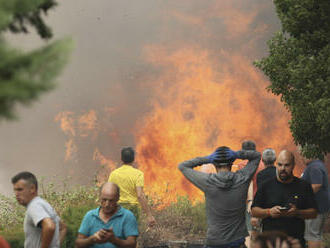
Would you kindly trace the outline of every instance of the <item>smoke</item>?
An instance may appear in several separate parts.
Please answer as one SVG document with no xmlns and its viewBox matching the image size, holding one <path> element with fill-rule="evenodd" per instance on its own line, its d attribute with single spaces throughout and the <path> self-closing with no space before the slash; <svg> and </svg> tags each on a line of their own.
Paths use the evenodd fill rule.
<svg viewBox="0 0 330 248">
<path fill-rule="evenodd" d="M 175 149 L 169 144 L 161 144 L 160 139 L 180 138 L 166 126 L 155 130 L 157 121 L 168 120 L 162 124 L 170 126 L 176 123 L 175 104 L 187 104 L 188 108 L 178 114 L 183 116 L 182 128 L 192 125 L 191 132 L 200 132 L 192 124 L 204 110 L 215 102 L 208 93 L 203 92 L 208 99 L 200 98 L 204 87 L 214 87 L 214 97 L 220 97 L 224 89 L 228 90 L 228 106 L 237 113 L 233 119 L 247 125 L 243 134 L 232 129 L 228 136 L 226 126 L 231 125 L 224 119 L 205 120 L 209 133 L 203 142 L 203 148 L 195 147 L 186 154 L 169 161 L 173 166 L 168 167 L 169 175 L 180 159 L 187 158 L 195 152 L 207 151 L 219 141 L 218 136 L 224 136 L 238 148 L 242 138 L 253 137 L 260 148 L 273 144 L 267 143 L 282 126 L 287 131 L 287 113 L 277 99 L 265 91 L 267 80 L 251 66 L 252 61 L 266 55 L 266 42 L 279 27 L 272 2 L 267 0 L 241 0 L 211 1 L 200 0 L 180 1 L 162 1 L 158 0 L 126 1 L 103 0 L 97 1 L 79 0 L 60 1 L 57 9 L 51 13 L 47 19 L 57 37 L 71 36 L 76 44 L 70 63 L 58 80 L 58 88 L 47 95 L 41 97 L 39 102 L 28 108 L 18 107 L 19 122 L 2 122 L 0 152 L 2 185 L 0 192 L 8 193 L 11 187 L 9 180 L 12 175 L 23 170 L 29 170 L 48 180 L 60 180 L 66 175 L 72 176 L 71 183 L 91 182 L 96 174 L 101 171 L 100 164 L 113 168 L 119 160 L 121 146 L 135 146 L 143 168 L 151 173 L 147 175 L 149 182 L 158 174 L 149 168 L 155 163 L 162 164 L 171 153 L 164 153 L 164 149 Z M 28 50 L 43 44 L 32 32 L 30 35 L 8 36 L 12 44 Z M 253 113 L 261 113 L 253 122 L 245 117 L 245 104 L 253 106 Z M 200 79 L 199 88 L 188 88 L 194 78 Z M 145 161 L 156 154 L 157 160 Z M 219 130 L 217 120 L 224 124 Z M 200 108 L 195 104 L 204 104 L 205 108 Z M 257 129 L 249 128 L 257 125 L 262 127 Z M 291 137 L 286 136 L 283 140 L 288 141 Z M 178 100 L 185 94 L 184 101 Z M 221 108 L 221 102 L 214 105 Z M 160 107 L 164 112 L 156 112 Z M 210 118 L 212 113 L 205 116 Z"/>
</svg>

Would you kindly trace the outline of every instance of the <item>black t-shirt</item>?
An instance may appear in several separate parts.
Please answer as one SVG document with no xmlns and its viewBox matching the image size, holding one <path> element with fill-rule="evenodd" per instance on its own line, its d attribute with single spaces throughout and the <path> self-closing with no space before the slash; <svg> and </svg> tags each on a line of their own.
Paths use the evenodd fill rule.
<svg viewBox="0 0 330 248">
<path fill-rule="evenodd" d="M 299 209 L 316 208 L 316 204 L 313 192 L 310 184 L 305 181 L 295 177 L 291 183 L 285 184 L 278 181 L 276 177 L 269 180 L 259 186 L 257 191 L 253 202 L 252 207 L 269 208 L 276 206 L 288 206 L 290 202 L 295 205 Z M 304 219 L 299 218 L 295 217 L 288 217 L 272 218 L 268 217 L 262 220 L 263 230 L 264 231 L 276 230 L 284 232 L 290 236 L 297 238 L 304 242 L 304 237 L 305 224 Z"/>
<path fill-rule="evenodd" d="M 276 177 L 276 167 L 274 166 L 269 166 L 262 170 L 257 174 L 256 183 L 257 183 L 257 187 L 258 189 L 261 185 L 262 184 L 268 180 Z"/>
</svg>

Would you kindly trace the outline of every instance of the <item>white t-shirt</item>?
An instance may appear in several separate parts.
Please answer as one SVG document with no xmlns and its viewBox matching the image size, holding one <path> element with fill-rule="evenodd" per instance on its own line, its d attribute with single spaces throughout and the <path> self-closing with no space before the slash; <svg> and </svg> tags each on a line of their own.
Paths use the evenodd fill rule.
<svg viewBox="0 0 330 248">
<path fill-rule="evenodd" d="M 41 221 L 45 218 L 50 218 L 55 222 L 56 226 L 55 232 L 51 243 L 50 248 L 60 248 L 59 228 L 59 224 L 60 218 L 50 204 L 43 199 L 38 196 L 33 198 L 29 204 L 28 203 L 27 210 L 25 216 L 24 223 L 24 227 L 25 237 L 24 248 L 37 248 L 41 247 L 41 235 L 42 231 L 41 226 Z"/>
</svg>

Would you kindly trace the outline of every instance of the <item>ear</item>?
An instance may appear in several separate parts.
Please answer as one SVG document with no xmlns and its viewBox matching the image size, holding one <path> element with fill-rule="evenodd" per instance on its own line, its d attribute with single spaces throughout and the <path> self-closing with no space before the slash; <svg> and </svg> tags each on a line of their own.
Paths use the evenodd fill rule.
<svg viewBox="0 0 330 248">
<path fill-rule="evenodd" d="M 35 194 L 37 191 L 36 186 L 33 184 L 31 184 L 30 183 L 29 188 L 30 193 Z"/>
</svg>

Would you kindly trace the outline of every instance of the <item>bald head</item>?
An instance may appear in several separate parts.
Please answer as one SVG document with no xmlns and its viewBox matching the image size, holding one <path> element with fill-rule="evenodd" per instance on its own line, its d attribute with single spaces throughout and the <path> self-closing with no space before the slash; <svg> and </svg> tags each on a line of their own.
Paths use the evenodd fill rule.
<svg viewBox="0 0 330 248">
<path fill-rule="evenodd" d="M 290 164 L 295 165 L 295 159 L 294 154 L 290 151 L 286 150 L 282 150 L 279 154 L 278 156 L 278 160 L 286 160 L 290 162 Z"/>
<path fill-rule="evenodd" d="M 118 185 L 114 183 L 110 182 L 107 182 L 103 184 L 100 189 L 100 195 L 105 194 L 115 194 L 119 199 L 120 193 L 120 189 Z"/>
</svg>

